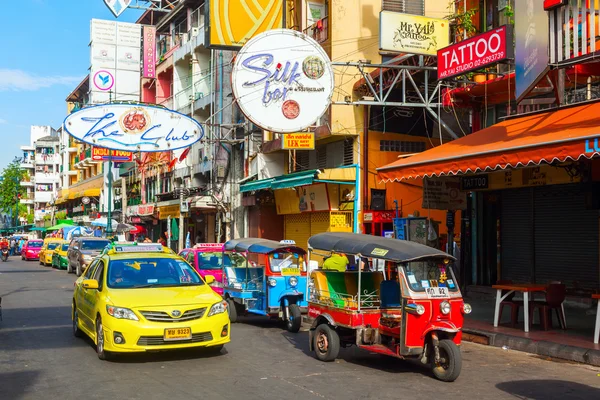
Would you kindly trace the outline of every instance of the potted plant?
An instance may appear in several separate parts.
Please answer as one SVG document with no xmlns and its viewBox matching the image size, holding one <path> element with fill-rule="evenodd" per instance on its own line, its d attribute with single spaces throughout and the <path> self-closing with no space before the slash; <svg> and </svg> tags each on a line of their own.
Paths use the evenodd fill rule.
<svg viewBox="0 0 600 400">
<path fill-rule="evenodd" d="M 455 41 L 458 42 L 466 38 L 474 36 L 475 33 L 477 33 L 477 28 L 473 22 L 478 9 L 462 10 L 462 11 L 456 6 L 454 1 L 451 1 L 448 7 L 449 11 L 450 10 L 455 12 L 449 16 L 448 15 L 448 19 L 453 22 L 455 30 L 454 31 Z"/>
</svg>

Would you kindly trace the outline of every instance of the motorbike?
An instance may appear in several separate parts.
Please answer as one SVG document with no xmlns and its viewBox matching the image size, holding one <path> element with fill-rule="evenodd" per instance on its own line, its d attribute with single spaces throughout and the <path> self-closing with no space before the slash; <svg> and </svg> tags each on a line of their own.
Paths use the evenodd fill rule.
<svg viewBox="0 0 600 400">
<path fill-rule="evenodd" d="M 1 251 L 1 257 L 3 262 L 6 262 L 8 260 L 9 254 L 9 249 L 7 248 L 3 248 Z"/>
</svg>

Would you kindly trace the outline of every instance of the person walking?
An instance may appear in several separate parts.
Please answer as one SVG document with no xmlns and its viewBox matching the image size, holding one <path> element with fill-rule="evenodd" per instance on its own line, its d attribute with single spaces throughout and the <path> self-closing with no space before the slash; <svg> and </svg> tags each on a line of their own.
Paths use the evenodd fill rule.
<svg viewBox="0 0 600 400">
<path fill-rule="evenodd" d="M 16 243 L 16 239 L 13 237 L 10 242 L 10 254 L 11 256 L 15 255 Z"/>
</svg>

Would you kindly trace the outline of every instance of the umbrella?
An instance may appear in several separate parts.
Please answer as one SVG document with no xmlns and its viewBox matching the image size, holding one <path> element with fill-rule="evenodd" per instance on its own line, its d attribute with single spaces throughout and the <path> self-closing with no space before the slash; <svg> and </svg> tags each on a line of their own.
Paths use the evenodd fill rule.
<svg viewBox="0 0 600 400">
<path fill-rule="evenodd" d="M 106 217 L 102 217 L 95 220 L 90 224 L 93 226 L 98 226 L 106 228 L 108 223 L 107 224 L 107 219 Z M 111 222 L 111 226 L 113 230 L 117 229 L 118 225 L 118 223 L 116 220 L 112 219 Z"/>
<path fill-rule="evenodd" d="M 67 232 L 65 232 L 65 236 L 64 234 L 65 239 L 69 240 L 76 236 L 92 236 L 94 232 L 91 228 L 82 226 L 77 226 Z"/>
<path fill-rule="evenodd" d="M 135 225 L 133 230 L 130 231 L 131 234 L 135 235 L 139 235 L 144 234 L 147 232 L 145 227 L 140 225 Z"/>
<path fill-rule="evenodd" d="M 136 228 L 135 226 L 124 223 L 118 223 L 116 230 L 120 232 L 129 232 L 135 230 Z M 114 228 L 114 223 L 113 226 Z"/>
<path fill-rule="evenodd" d="M 59 230 L 63 228 L 73 227 L 73 225 L 62 223 L 48 228 L 45 230 L 49 231 L 54 230 Z"/>
</svg>

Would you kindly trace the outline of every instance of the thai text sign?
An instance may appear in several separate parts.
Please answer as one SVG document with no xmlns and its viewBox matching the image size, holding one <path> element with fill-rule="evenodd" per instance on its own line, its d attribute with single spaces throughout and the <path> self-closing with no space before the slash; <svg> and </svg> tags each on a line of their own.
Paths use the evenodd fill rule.
<svg viewBox="0 0 600 400">
<path fill-rule="evenodd" d="M 182 114 L 163 108 L 138 104 L 108 104 L 84 108 L 68 116 L 64 122 L 65 130 L 76 139 L 89 144 L 115 150 L 127 151 L 158 152 L 174 150 L 188 147 L 200 140 L 204 134 L 202 126 L 195 120 Z"/>
<path fill-rule="evenodd" d="M 163 206 L 159 207 L 159 219 L 164 220 L 164 219 L 168 219 L 168 217 L 175 218 L 179 218 L 180 216 L 180 206 L 178 205 L 171 205 L 169 206 Z"/>
<path fill-rule="evenodd" d="M 97 161 L 107 161 L 111 160 L 115 162 L 128 162 L 132 161 L 133 154 L 131 152 L 116 150 L 111 150 L 94 146 L 92 146 L 92 160 Z"/>
<path fill-rule="evenodd" d="M 465 210 L 467 204 L 466 193 L 460 190 L 460 181 L 458 177 L 444 177 L 442 178 L 427 178 L 423 179 L 423 196 L 422 207 L 427 209 L 450 210 Z"/>
<path fill-rule="evenodd" d="M 155 69 L 156 65 L 156 44 L 155 40 L 156 36 L 156 27 L 150 26 L 143 26 L 143 78 L 156 78 L 156 73 Z"/>
<path fill-rule="evenodd" d="M 283 8 L 284 0 L 226 0 L 209 0 L 209 26 L 207 42 L 209 47 L 220 48 L 239 49 L 251 38 L 264 32 L 270 30 L 283 28 Z"/>
<path fill-rule="evenodd" d="M 513 57 L 512 50 L 513 49 L 512 30 L 505 25 L 500 27 L 449 46 L 437 51 L 438 73 L 438 79 L 445 79 L 456 76 L 465 74 L 470 71 L 482 68 L 491 64 Z"/>
<path fill-rule="evenodd" d="M 433 55 L 441 48 L 449 45 L 449 21 L 444 19 L 439 19 L 388 11 L 380 11 L 380 50 L 414 54 Z"/>
<path fill-rule="evenodd" d="M 288 134 L 283 134 L 283 144 L 282 148 L 285 149 L 314 150 L 315 146 L 315 138 L 313 133 L 292 133 Z"/>
<path fill-rule="evenodd" d="M 321 46 L 308 36 L 293 30 L 281 29 L 266 32 L 250 39 L 237 55 L 232 75 L 232 84 L 235 98 L 243 113 L 255 124 L 266 130 L 278 133 L 288 133 L 302 131 L 314 124 L 329 107 L 333 90 L 333 72 L 329 58 Z"/>
</svg>

